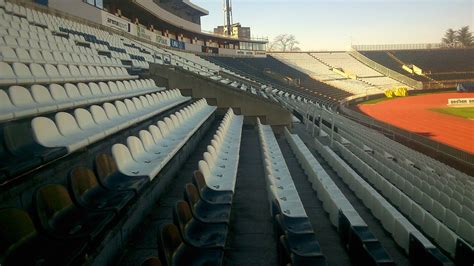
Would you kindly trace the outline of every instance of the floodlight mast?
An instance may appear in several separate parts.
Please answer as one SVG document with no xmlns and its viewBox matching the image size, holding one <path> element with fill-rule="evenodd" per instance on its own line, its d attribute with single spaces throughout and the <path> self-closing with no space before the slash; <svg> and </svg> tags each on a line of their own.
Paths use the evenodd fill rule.
<svg viewBox="0 0 474 266">
<path fill-rule="evenodd" d="M 229 36 L 232 35 L 232 23 L 233 25 L 232 16 L 232 4 L 231 0 L 224 0 L 224 7 L 225 23 L 225 30 L 224 30 Z"/>
</svg>

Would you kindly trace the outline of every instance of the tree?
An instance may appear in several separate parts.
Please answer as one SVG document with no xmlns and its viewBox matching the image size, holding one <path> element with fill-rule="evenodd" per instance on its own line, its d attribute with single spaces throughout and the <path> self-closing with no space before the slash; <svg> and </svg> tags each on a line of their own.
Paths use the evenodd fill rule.
<svg viewBox="0 0 474 266">
<path fill-rule="evenodd" d="M 300 48 L 297 46 L 299 43 L 296 39 L 294 35 L 286 34 L 280 34 L 274 38 L 273 42 L 270 42 L 268 46 L 268 50 L 271 51 L 300 51 Z"/>
<path fill-rule="evenodd" d="M 454 44 L 456 40 L 456 31 L 451 28 L 447 30 L 443 38 L 442 39 L 442 43 L 446 44 L 446 45 L 450 46 L 454 45 Z"/>
<path fill-rule="evenodd" d="M 470 32 L 469 27 L 470 26 L 465 26 L 461 28 L 456 32 L 456 41 L 463 45 L 464 47 L 468 47 L 473 45 L 474 41 L 474 39 L 472 35 L 472 32 Z"/>
</svg>

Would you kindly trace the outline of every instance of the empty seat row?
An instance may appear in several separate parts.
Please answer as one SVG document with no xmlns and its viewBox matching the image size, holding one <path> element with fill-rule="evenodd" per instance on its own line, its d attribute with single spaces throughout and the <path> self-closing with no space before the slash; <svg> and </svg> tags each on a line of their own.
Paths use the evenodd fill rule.
<svg viewBox="0 0 474 266">
<path fill-rule="evenodd" d="M 12 208 L 0 209 L 0 240 L 2 244 L 0 250 L 2 265 L 34 265 L 38 264 L 51 265 L 82 265 L 87 258 L 87 248 L 94 246 L 102 233 L 108 230 L 107 226 L 113 223 L 115 217 L 123 214 L 125 209 L 137 195 L 132 186 L 126 186 L 131 182 L 122 182 L 120 187 L 103 185 L 104 181 L 97 178 L 93 171 L 83 166 L 72 168 L 67 177 L 67 190 L 64 186 L 57 184 L 48 184 L 37 189 L 33 199 L 34 215 L 20 209 Z M 33 223 L 33 216 L 38 220 L 37 224 Z"/>
<path fill-rule="evenodd" d="M 306 174 L 313 188 L 317 193 L 318 197 L 323 203 L 323 208 L 329 213 L 331 222 L 338 230 L 340 236 L 344 244 L 348 249 L 351 258 L 354 263 L 359 265 L 389 265 L 394 263 L 379 241 L 370 231 L 367 225 L 334 182 L 329 176 L 308 148 L 296 134 L 291 134 L 285 127 L 285 136 L 292 150 Z"/>
<path fill-rule="evenodd" d="M 229 109 L 224 117 L 223 121 L 220 126 L 203 156 L 204 156 L 203 160 L 199 161 L 199 170 L 205 179 L 207 184 L 211 188 L 217 191 L 234 191 L 237 173 L 241 137 L 241 133 L 243 121 L 243 116 L 236 116 L 231 108 Z"/>
<path fill-rule="evenodd" d="M 0 61 L 12 63 L 14 62 L 46 64 L 77 64 L 97 66 L 109 66 L 122 67 L 123 65 L 121 61 L 117 59 L 104 56 L 96 56 L 81 54 L 77 54 L 73 52 L 65 52 L 55 51 L 51 52 L 47 50 L 31 49 L 20 48 L 0 47 Z"/>
<path fill-rule="evenodd" d="M 377 152 L 371 152 L 370 155 L 365 153 L 360 153 L 356 146 L 348 146 L 352 151 L 357 153 L 364 161 L 388 179 L 393 184 L 399 188 L 437 218 L 447 224 L 452 230 L 457 231 L 460 224 L 464 218 L 464 223 L 468 223 L 474 226 L 474 213 L 473 209 L 474 203 L 472 199 L 472 190 L 468 186 L 460 187 L 454 182 L 447 181 L 447 184 L 443 184 L 442 178 L 438 178 L 432 173 L 425 173 L 401 161 L 398 153 L 393 150 L 388 153 L 382 150 L 372 142 L 371 147 L 377 147 Z M 338 133 L 350 140 L 359 147 L 367 146 L 357 139 L 355 139 L 353 133 L 349 134 L 346 130 L 342 130 Z M 397 154 L 398 160 L 391 154 Z M 455 189 L 449 189 L 450 185 Z"/>
<path fill-rule="evenodd" d="M 472 260 L 474 252 L 472 247 L 444 224 L 437 219 L 409 197 L 404 194 L 400 189 L 394 186 L 387 180 L 378 174 L 371 168 L 347 149 L 347 148 L 336 142 L 336 148 L 340 151 L 342 156 L 360 171 L 364 172 L 369 181 L 389 200 L 395 205 L 415 224 L 419 226 L 426 235 L 432 239 L 442 248 L 446 251 L 458 262 L 463 261 L 464 263 Z M 398 231 L 396 226 L 397 215 L 401 215 L 387 200 L 380 201 L 381 196 L 377 193 L 377 197 L 373 198 L 363 191 L 364 186 L 371 186 L 365 181 L 361 182 L 357 182 L 352 179 L 352 186 L 358 195 L 363 201 L 374 209 L 373 213 L 378 219 L 382 220 L 382 223 L 387 230 L 393 234 L 398 244 L 397 237 L 403 236 L 402 232 Z M 472 227 L 466 223 L 461 230 L 467 230 L 465 233 L 466 236 L 472 235 Z M 400 245 L 407 250 L 409 246 L 405 245 Z M 441 257 L 437 256 L 436 259 L 441 261 Z"/>
<path fill-rule="evenodd" d="M 190 99 L 182 96 L 177 89 L 170 91 L 166 91 L 133 98 L 122 101 L 116 101 L 113 103 L 105 103 L 101 106 L 93 105 L 88 109 L 79 108 L 74 110 L 74 115 L 66 112 L 60 112 L 55 114 L 55 121 L 46 117 L 37 117 L 32 120 L 32 129 L 35 140 L 42 146 L 49 148 L 65 147 L 68 152 L 72 152 L 102 139 L 132 125 L 149 118 Z"/>
<path fill-rule="evenodd" d="M 237 173 L 238 157 L 243 116 L 236 116 L 230 108 L 222 121 L 204 155 L 206 161 L 211 156 L 217 155 L 210 164 L 207 170 L 217 175 L 220 180 L 211 180 L 209 174 L 202 174 L 202 170 L 195 171 L 194 183 L 185 184 L 184 200 L 177 201 L 173 210 L 173 221 L 179 233 L 179 237 L 183 242 L 181 248 L 177 248 L 167 239 L 162 238 L 163 234 L 169 234 L 165 228 L 175 228 L 170 225 L 165 225 L 159 237 L 159 253 L 161 260 L 166 265 L 178 265 L 180 261 L 186 260 L 191 263 L 200 263 L 216 265 L 221 265 L 228 233 L 228 227 L 232 205 L 233 188 L 223 184 L 234 183 Z M 195 251 L 190 254 L 182 254 L 182 250 Z M 229 201 L 222 201 L 223 196 L 228 197 Z M 213 197 L 209 197 L 211 190 Z M 216 194 L 220 200 L 216 200 Z"/>
<path fill-rule="evenodd" d="M 279 239 L 278 245 L 285 251 L 280 254 L 279 262 L 283 265 L 290 263 L 293 265 L 327 265 L 326 259 L 322 252 L 313 230 L 311 223 L 306 213 L 282 153 L 270 125 L 261 125 L 259 118 L 257 120 L 258 131 L 264 162 L 265 172 L 272 217 L 274 220 L 277 236 Z"/>
<path fill-rule="evenodd" d="M 160 171 L 173 157 L 187 141 L 214 112 L 216 107 L 207 105 L 206 101 L 202 99 L 165 118 L 150 126 L 148 130 L 140 130 L 139 137 L 131 136 L 127 138 L 127 145 L 119 143 L 113 145 L 112 149 L 112 153 L 120 172 L 126 175 L 133 176 L 147 176 L 152 180 Z"/>
<path fill-rule="evenodd" d="M 0 90 L 0 121 L 12 119 L 17 119 L 32 115 L 88 104 L 134 96 L 147 93 L 154 93 L 163 89 L 156 86 L 153 80 L 131 80 L 129 81 L 114 81 L 94 83 L 95 82 L 73 84 L 67 83 L 63 85 L 55 84 L 49 84 L 48 88 L 42 85 L 33 85 L 30 89 L 20 86 L 15 85 L 9 87 L 8 91 Z"/>
<path fill-rule="evenodd" d="M 474 243 L 474 212 L 466 205 L 462 205 L 455 199 L 461 197 L 462 200 L 462 194 L 451 197 L 437 190 L 436 186 L 430 186 L 428 182 L 422 181 L 416 177 L 409 178 L 410 173 L 399 175 L 397 171 L 393 171 L 398 165 L 391 160 L 384 157 L 378 153 L 370 155 L 362 151 L 355 145 L 347 145 L 348 149 L 362 160 L 373 169 L 368 168 L 364 174 L 370 175 L 371 171 L 376 170 L 390 182 L 432 215 L 470 243 Z M 387 185 L 383 188 L 389 193 L 390 186 Z M 464 203 L 469 202 L 468 197 L 464 197 Z"/>
<path fill-rule="evenodd" d="M 0 210 L 0 238 L 2 242 L 2 251 L 4 255 L 2 265 L 35 265 L 39 264 L 52 265 L 74 265 L 83 264 L 86 258 L 86 248 L 95 241 L 116 216 L 114 211 L 90 210 L 75 205 L 67 190 L 64 186 L 56 184 L 49 184 L 39 188 L 34 195 L 33 201 L 34 215 L 38 221 L 37 226 L 33 221 L 32 216 L 23 210 L 15 208 L 8 208 Z"/>
<path fill-rule="evenodd" d="M 368 183 L 361 177 L 345 162 L 331 149 L 327 146 L 322 145 L 318 140 L 315 140 L 317 150 L 344 181 L 364 203 L 365 206 L 371 210 L 375 217 L 381 221 L 384 228 L 391 233 L 396 243 L 401 246 L 408 255 L 411 261 L 415 264 L 419 263 L 438 264 L 450 263 L 450 260 L 441 252 L 396 209 Z M 336 142 L 335 144 L 341 152 L 345 147 Z M 414 248 L 415 244 L 418 248 Z"/>
<path fill-rule="evenodd" d="M 66 82 L 91 81 L 106 80 L 113 80 L 132 79 L 137 78 L 137 76 L 129 75 L 127 71 L 124 67 L 106 67 L 96 66 L 57 65 L 47 64 L 43 65 L 34 63 L 28 65 L 21 63 L 14 63 L 11 65 L 0 61 L 0 85 L 28 84 L 37 83 Z"/>
<path fill-rule="evenodd" d="M 36 40 L 36 38 L 18 37 L 13 36 L 9 35 L 0 36 L 0 44 L 5 47 L 16 48 L 30 49 L 46 51 L 50 53 L 57 52 L 65 52 L 82 55 L 91 56 L 98 56 L 98 52 L 88 47 L 81 45 L 76 45 L 73 40 L 55 36 L 48 32 L 45 32 L 47 40 Z M 30 33 L 27 35 L 35 35 L 35 33 Z M 38 36 L 41 36 L 41 33 L 37 33 Z M 57 40 L 56 38 L 60 38 L 62 40 Z M 23 35 L 26 33 L 22 33 Z"/>
</svg>

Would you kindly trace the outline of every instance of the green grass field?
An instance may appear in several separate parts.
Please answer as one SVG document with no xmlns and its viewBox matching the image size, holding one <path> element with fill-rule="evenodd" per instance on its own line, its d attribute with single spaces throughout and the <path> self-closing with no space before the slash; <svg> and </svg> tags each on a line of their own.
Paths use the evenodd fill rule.
<svg viewBox="0 0 474 266">
<path fill-rule="evenodd" d="M 446 114 L 469 119 L 474 119 L 474 107 L 453 108 L 446 107 L 448 108 L 444 108 L 432 109 L 432 111 L 433 111 Z"/>
</svg>

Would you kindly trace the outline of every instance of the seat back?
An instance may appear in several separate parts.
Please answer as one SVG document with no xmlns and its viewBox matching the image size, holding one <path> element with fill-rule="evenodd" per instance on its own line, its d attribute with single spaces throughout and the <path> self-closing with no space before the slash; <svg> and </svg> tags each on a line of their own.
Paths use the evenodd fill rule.
<svg viewBox="0 0 474 266">
<path fill-rule="evenodd" d="M 8 151 L 15 155 L 23 158 L 30 155 L 34 152 L 34 147 L 38 147 L 33 138 L 31 123 L 28 121 L 16 121 L 18 122 L 10 123 L 6 124 L 3 129 L 4 133 L 4 139 L 6 148 L 7 147 Z"/>
<path fill-rule="evenodd" d="M 172 265 L 173 257 L 174 253 L 182 243 L 182 239 L 181 238 L 177 227 L 173 224 L 165 224 L 161 229 L 159 233 L 158 240 L 158 251 L 160 260 L 166 265 Z"/>
<path fill-rule="evenodd" d="M 68 183 L 69 189 L 73 196 L 76 200 L 80 201 L 85 194 L 91 189 L 98 186 L 97 178 L 92 170 L 86 167 L 81 166 L 75 168 L 70 171 L 68 178 Z"/>
<path fill-rule="evenodd" d="M 0 210 L 0 254 L 3 254 L 10 247 L 22 240 L 37 233 L 32 221 L 29 215 L 26 211 L 20 209 L 14 208 L 8 208 Z"/>
<path fill-rule="evenodd" d="M 68 208 L 73 207 L 73 203 L 65 187 L 61 185 L 57 184 L 51 184 L 40 187 L 37 191 L 34 199 L 35 207 L 39 219 L 40 225 L 47 230 L 52 230 L 52 223 L 49 222 L 54 218 L 55 215 Z"/>
<path fill-rule="evenodd" d="M 173 221 L 178 227 L 181 234 L 181 236 L 184 240 L 185 230 L 186 226 L 188 223 L 192 218 L 193 217 L 190 209 L 188 203 L 182 200 L 180 200 L 176 202 L 175 207 L 173 210 Z"/>
<path fill-rule="evenodd" d="M 100 182 L 105 180 L 110 176 L 117 172 L 118 170 L 115 160 L 109 155 L 104 153 L 98 155 L 95 159 L 94 164 L 94 169 Z"/>
<path fill-rule="evenodd" d="M 193 172 L 193 181 L 194 185 L 198 188 L 198 192 L 201 191 L 207 187 L 207 185 L 204 177 L 201 171 L 197 170 Z"/>
<path fill-rule="evenodd" d="M 189 204 L 192 209 L 194 209 L 195 205 L 199 202 L 200 199 L 198 191 L 196 187 L 196 186 L 191 183 L 189 183 L 185 185 L 185 190 L 184 197 Z"/>
</svg>

